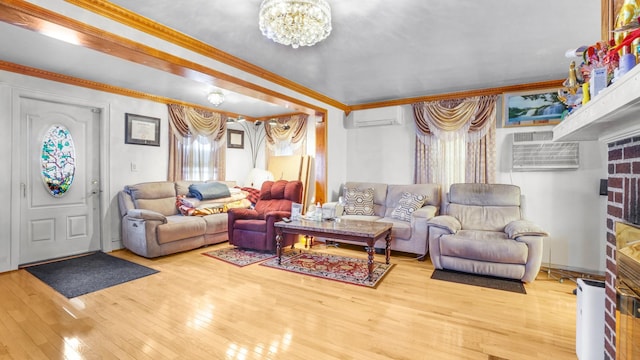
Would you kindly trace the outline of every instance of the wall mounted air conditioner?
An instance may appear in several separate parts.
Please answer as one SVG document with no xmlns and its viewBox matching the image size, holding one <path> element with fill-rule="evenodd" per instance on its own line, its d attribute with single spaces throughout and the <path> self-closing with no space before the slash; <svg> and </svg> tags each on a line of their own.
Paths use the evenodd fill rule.
<svg viewBox="0 0 640 360">
<path fill-rule="evenodd" d="M 352 111 L 347 117 L 347 124 L 356 127 L 382 126 L 397 125 L 403 125 L 404 113 L 402 106 L 392 106 L 390 107 L 386 107 Z"/>
<path fill-rule="evenodd" d="M 540 132 L 526 132 L 513 134 L 512 152 L 512 170 L 517 171 L 561 170 L 566 169 L 579 169 L 579 142 L 553 142 L 553 131 L 542 131 Z"/>
</svg>

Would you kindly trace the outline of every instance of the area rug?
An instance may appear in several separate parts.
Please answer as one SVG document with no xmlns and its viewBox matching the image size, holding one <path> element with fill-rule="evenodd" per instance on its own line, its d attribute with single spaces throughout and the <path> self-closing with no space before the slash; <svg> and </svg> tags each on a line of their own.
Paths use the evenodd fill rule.
<svg viewBox="0 0 640 360">
<path fill-rule="evenodd" d="M 471 274 L 456 271 L 435 269 L 431 277 L 433 279 L 440 280 L 488 288 L 526 294 L 525 288 L 522 282 L 518 280 L 500 278 L 496 277 Z"/>
<path fill-rule="evenodd" d="M 150 275 L 159 271 L 101 252 L 97 252 L 93 254 L 27 267 L 24 269 L 69 299 Z"/>
<path fill-rule="evenodd" d="M 374 262 L 374 268 L 371 281 L 368 280 L 368 274 L 367 259 L 352 258 L 317 252 L 298 252 L 294 251 L 284 254 L 282 257 L 281 265 L 278 265 L 278 259 L 276 258 L 263 262 L 260 265 L 317 277 L 351 284 L 375 288 L 378 284 L 391 268 L 393 264 L 386 264 L 378 262 Z"/>
<path fill-rule="evenodd" d="M 237 266 L 242 267 L 276 257 L 273 253 L 255 251 L 233 247 L 229 247 L 202 253 L 204 255 L 218 259 Z"/>
</svg>

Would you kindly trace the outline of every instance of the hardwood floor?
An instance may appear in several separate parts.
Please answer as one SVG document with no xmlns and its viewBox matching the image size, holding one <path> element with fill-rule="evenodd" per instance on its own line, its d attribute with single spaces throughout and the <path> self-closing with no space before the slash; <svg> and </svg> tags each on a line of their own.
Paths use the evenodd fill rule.
<svg viewBox="0 0 640 360">
<path fill-rule="evenodd" d="M 541 272 L 534 283 L 526 285 L 527 295 L 451 283 L 430 279 L 433 268 L 429 261 L 420 262 L 407 255 L 393 253 L 391 260 L 395 265 L 375 290 L 268 268 L 256 264 L 241 268 L 203 255 L 202 252 L 229 245 L 223 244 L 152 260 L 139 257 L 123 249 L 111 254 L 160 270 L 157 274 L 68 300 L 23 270 L 0 274 L 0 359 L 519 359 L 575 359 L 575 284 L 570 281 L 560 283 Z M 326 248 L 321 245 L 313 249 L 366 258 L 362 248 Z M 376 261 L 383 261 L 383 255 L 376 255 Z"/>
</svg>

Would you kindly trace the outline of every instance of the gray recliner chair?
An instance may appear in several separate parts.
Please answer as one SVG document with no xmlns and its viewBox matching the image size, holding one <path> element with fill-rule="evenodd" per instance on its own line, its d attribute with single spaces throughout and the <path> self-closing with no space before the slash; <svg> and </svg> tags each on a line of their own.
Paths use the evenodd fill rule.
<svg viewBox="0 0 640 360">
<path fill-rule="evenodd" d="M 543 229 L 534 223 L 525 219 L 523 213 L 521 192 L 518 186 L 503 184 L 452 184 L 447 195 L 448 201 L 440 215 L 428 220 L 428 235 L 430 258 L 435 268 L 521 280 L 526 283 L 534 281 L 540 269 L 543 249 L 543 238 L 549 235 Z"/>
</svg>

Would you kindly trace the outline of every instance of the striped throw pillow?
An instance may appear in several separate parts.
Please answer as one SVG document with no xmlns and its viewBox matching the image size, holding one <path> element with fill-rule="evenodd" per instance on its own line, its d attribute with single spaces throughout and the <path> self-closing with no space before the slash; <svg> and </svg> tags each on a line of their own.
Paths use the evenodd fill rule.
<svg viewBox="0 0 640 360">
<path fill-rule="evenodd" d="M 418 194 L 414 194 L 407 192 L 403 192 L 398 204 L 396 208 L 392 212 L 391 217 L 397 219 L 405 221 L 410 221 L 412 213 L 423 206 L 427 199 L 426 195 Z"/>
</svg>

